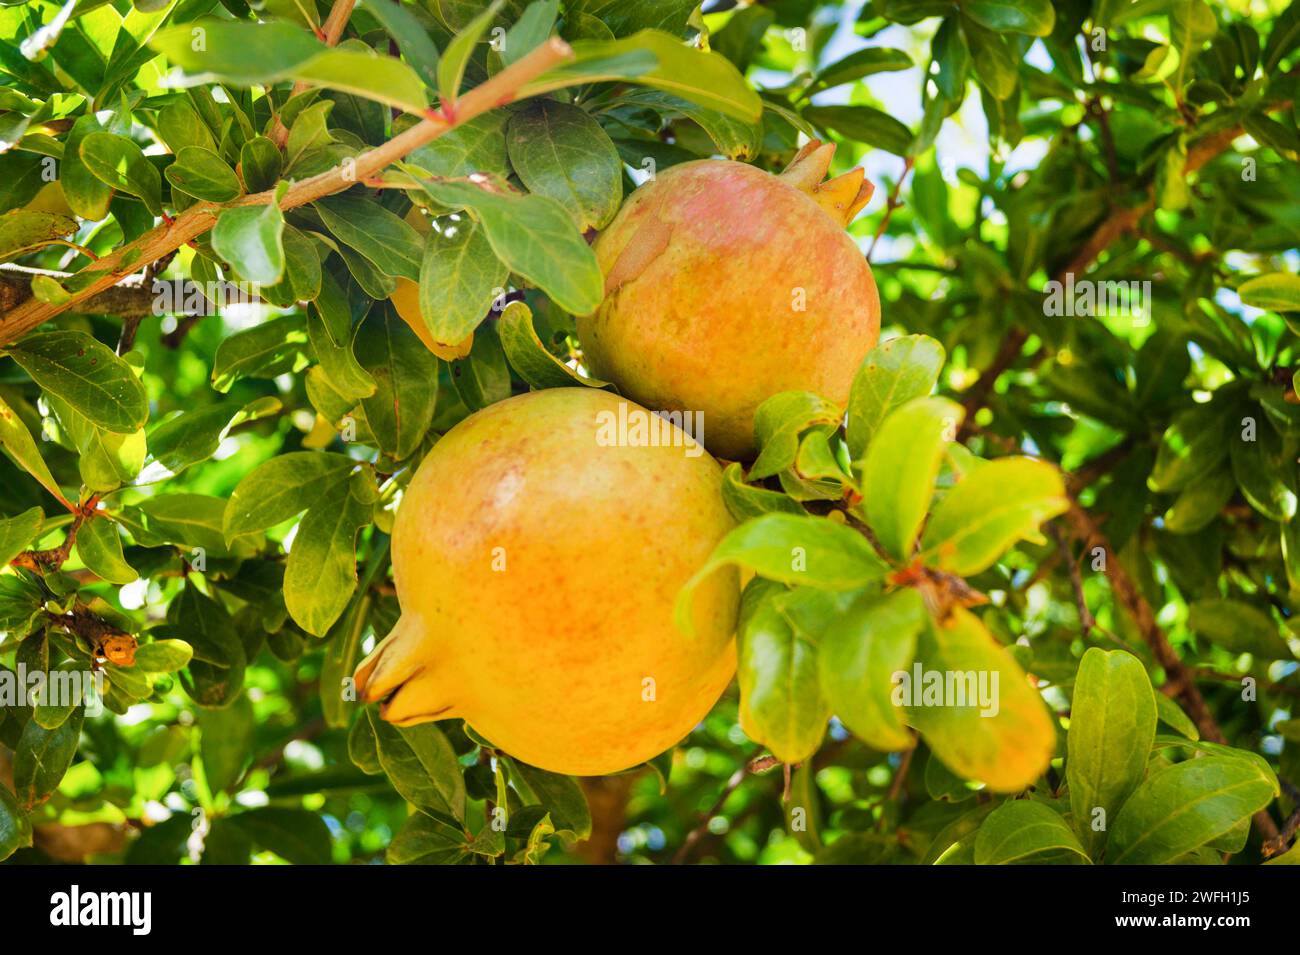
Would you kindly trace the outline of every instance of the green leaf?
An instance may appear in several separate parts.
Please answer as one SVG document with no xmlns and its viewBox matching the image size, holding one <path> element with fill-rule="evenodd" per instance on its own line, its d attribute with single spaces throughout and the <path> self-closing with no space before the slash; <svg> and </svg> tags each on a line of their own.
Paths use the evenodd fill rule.
<svg viewBox="0 0 1300 955">
<path fill-rule="evenodd" d="M 1267 613 L 1249 604 L 1237 600 L 1214 598 L 1194 601 L 1188 605 L 1187 628 L 1234 654 L 1250 653 L 1266 660 L 1287 660 L 1293 657 L 1287 644 L 1280 635 L 1277 626 Z"/>
<path fill-rule="evenodd" d="M 1265 75 L 1273 75 L 1275 68 L 1283 57 L 1300 45 L 1300 7 L 1293 2 L 1276 18 L 1265 44 L 1260 65 Z"/>
<path fill-rule="evenodd" d="M 306 364 L 305 347 L 308 341 L 304 315 L 292 314 L 271 319 L 241 330 L 224 339 L 218 347 L 213 361 L 212 385 L 215 390 L 224 393 L 229 391 L 232 385 L 242 378 L 273 378 L 281 374 L 299 370 Z"/>
<path fill-rule="evenodd" d="M 816 126 L 839 133 L 848 139 L 855 140 L 901 156 L 909 156 L 914 137 L 910 129 L 901 122 L 883 111 L 867 105 L 830 105 L 806 107 L 802 112 L 803 117 Z"/>
<path fill-rule="evenodd" d="M 467 182 L 441 182 L 425 181 L 421 184 L 432 199 L 448 207 L 470 209 L 481 222 L 494 252 L 510 269 L 541 288 L 561 308 L 573 314 L 589 314 L 597 308 L 603 298 L 604 280 L 594 254 L 575 227 L 571 217 L 557 201 L 544 196 L 489 191 Z"/>
<path fill-rule="evenodd" d="M 249 837 L 233 818 L 223 816 L 213 819 L 204 838 L 199 865 L 232 866 L 244 866 L 250 864 L 253 846 Z"/>
<path fill-rule="evenodd" d="M 391 865 L 449 865 L 462 863 L 468 855 L 464 834 L 422 812 L 414 812 L 399 831 L 386 849 L 386 861 Z"/>
<path fill-rule="evenodd" d="M 245 655 L 231 616 L 222 603 L 204 593 L 191 580 L 187 580 L 184 588 L 167 608 L 167 629 L 155 628 L 149 632 L 156 638 L 174 639 L 183 634 L 183 639 L 192 647 L 192 660 L 224 669 L 242 668 L 245 664 Z"/>
<path fill-rule="evenodd" d="M 971 62 L 980 84 L 996 100 L 1007 100 L 1017 88 L 1018 78 L 1019 54 L 1009 39 L 978 24 L 965 15 L 961 19 L 962 31 L 969 47 Z"/>
<path fill-rule="evenodd" d="M 44 522 L 44 515 L 41 507 L 32 507 L 12 517 L 0 518 L 0 566 L 5 566 L 19 553 L 28 548 L 37 537 Z"/>
<path fill-rule="evenodd" d="M 906 587 L 882 597 L 871 593 L 858 598 L 846 613 L 828 629 L 818 649 L 821 687 L 833 712 L 857 736 L 874 749 L 884 752 L 909 748 L 913 743 L 905 722 L 905 712 L 893 702 L 894 674 L 910 667 L 925 618 L 925 607 L 918 591 Z"/>
<path fill-rule="evenodd" d="M 482 224 L 462 215 L 457 222 L 442 220 L 441 228 L 435 228 L 426 236 L 419 278 L 419 296 L 420 312 L 434 340 L 445 343 L 460 343 L 482 322 L 493 301 L 507 285 L 510 270 L 496 257 Z"/>
<path fill-rule="evenodd" d="M 293 117 L 283 161 L 288 171 L 294 171 L 301 161 L 314 152 L 324 149 L 336 141 L 328 127 L 328 118 L 335 104 L 330 100 L 313 103 L 302 109 Z M 297 100 L 291 100 L 291 104 Z"/>
<path fill-rule="evenodd" d="M 37 447 L 34 439 L 24 423 L 7 403 L 0 397 L 0 449 L 18 466 L 30 474 L 58 500 L 65 500 Z"/>
<path fill-rule="evenodd" d="M 113 514 L 128 530 L 138 543 L 153 546 L 164 543 L 202 547 L 211 555 L 230 556 L 236 553 L 247 555 L 248 550 L 257 543 L 254 535 L 232 539 L 229 547 L 222 533 L 222 522 L 227 502 L 218 497 L 174 490 L 169 493 L 151 497 L 132 507 L 125 507 Z"/>
<path fill-rule="evenodd" d="M 437 360 L 419 341 L 412 330 L 386 306 L 372 313 L 361 325 L 355 346 L 357 360 L 375 382 L 375 393 L 360 401 L 365 420 L 382 450 L 400 461 L 415 452 L 431 425 L 437 399 Z"/>
<path fill-rule="evenodd" d="M 728 58 L 743 74 L 756 57 L 762 53 L 766 34 L 776 20 L 776 12 L 755 6 L 737 8 L 720 30 L 710 32 L 709 41 L 711 49 Z"/>
<path fill-rule="evenodd" d="M 325 865 L 332 861 L 332 838 L 327 824 L 318 813 L 310 810 L 267 806 L 245 811 L 231 818 L 232 822 L 245 832 L 254 844 L 296 865 Z"/>
<path fill-rule="evenodd" d="M 173 100 L 158 111 L 155 124 L 158 134 L 173 153 L 177 153 L 183 148 L 193 145 L 216 153 L 219 145 L 192 103 L 182 96 Z"/>
<path fill-rule="evenodd" d="M 820 745 L 831 710 L 820 688 L 816 647 L 799 637 L 771 600 L 762 601 L 743 624 L 740 635 L 737 675 L 741 694 L 739 717 L 741 727 L 750 738 L 768 747 L 776 758 L 787 763 L 801 762 L 812 755 Z"/>
<path fill-rule="evenodd" d="M 125 560 L 117 524 L 104 516 L 85 521 L 81 526 L 76 536 L 76 549 L 84 565 L 100 578 L 113 584 L 124 585 L 138 579 L 139 575 Z"/>
<path fill-rule="evenodd" d="M 517 301 L 507 304 L 497 323 L 502 347 L 510 364 L 524 381 L 536 389 L 573 386 L 610 387 L 608 383 L 596 378 L 584 378 L 545 349 L 534 328 L 531 311 L 525 303 Z"/>
<path fill-rule="evenodd" d="M 279 150 L 269 138 L 262 136 L 257 136 L 245 142 L 240 149 L 239 171 L 245 186 L 249 192 L 259 192 L 273 188 L 282 170 L 283 158 Z"/>
<path fill-rule="evenodd" d="M 368 711 L 377 740 L 379 758 L 384 771 L 402 797 L 417 806 L 448 814 L 459 820 L 464 818 L 466 796 L 463 777 L 454 751 L 441 730 L 432 722 L 404 728 L 395 727 L 379 719 L 375 713 Z"/>
<path fill-rule="evenodd" d="M 1231 436 L 1230 453 L 1231 468 L 1237 484 L 1246 500 L 1258 511 L 1271 520 L 1281 523 L 1289 522 L 1296 515 L 1297 501 L 1295 489 L 1295 451 L 1285 447 L 1282 438 L 1267 420 L 1259 421 L 1250 441 L 1241 433 Z"/>
<path fill-rule="evenodd" d="M 114 188 L 93 173 L 82 158 L 81 148 L 86 136 L 103 130 L 92 112 L 77 118 L 64 143 L 63 157 L 59 170 L 59 179 L 67 204 L 78 216 L 90 221 L 99 221 L 107 216 Z"/>
<path fill-rule="evenodd" d="M 1153 690 L 1153 696 L 1159 721 L 1190 740 L 1197 741 L 1200 737 L 1198 728 L 1176 702 L 1161 692 Z"/>
<path fill-rule="evenodd" d="M 515 760 L 508 760 L 511 781 L 521 792 L 525 805 L 539 805 L 547 811 L 557 833 L 566 833 L 579 840 L 589 838 L 592 830 L 592 818 L 585 794 L 573 777 L 552 773 Z"/>
<path fill-rule="evenodd" d="M 843 419 L 843 413 L 837 405 L 809 392 L 791 391 L 779 393 L 765 400 L 755 412 L 754 433 L 760 451 L 746 476 L 749 481 L 756 481 L 775 475 L 792 467 L 797 458 L 801 436 L 810 429 L 832 430 Z"/>
<path fill-rule="evenodd" d="M 512 172 L 507 156 L 505 131 L 511 114 L 507 111 L 497 110 L 480 116 L 449 131 L 433 141 L 414 150 L 406 157 L 406 164 L 437 177 L 460 177 L 476 173 L 507 178 Z"/>
<path fill-rule="evenodd" d="M 284 454 L 268 459 L 241 479 L 225 508 L 222 530 L 227 540 L 272 527 L 304 511 L 321 497 L 325 488 L 337 484 L 358 464 L 355 460 L 339 454 L 302 451 Z"/>
<path fill-rule="evenodd" d="M 354 336 L 359 333 L 361 325 L 351 326 L 351 309 L 345 299 L 333 299 L 330 287 L 341 296 L 341 292 L 331 276 L 324 272 L 321 293 L 309 307 L 307 329 L 310 343 L 320 365 L 308 373 L 324 373 L 330 387 L 336 391 L 341 403 L 337 414 L 320 411 L 333 423 L 353 408 L 359 399 L 373 395 L 377 386 L 370 374 L 359 363 L 354 352 Z M 331 331 L 331 315 L 340 316 L 345 324 L 339 330 L 344 334 L 341 341 L 335 339 Z M 311 394 L 311 382 L 308 378 L 308 393 Z"/>
<path fill-rule="evenodd" d="M 601 20 L 615 36 L 623 36 L 638 30 L 656 28 L 677 36 L 685 30 L 691 13 L 696 5 L 689 0 L 612 0 L 571 0 L 565 4 L 568 15 L 578 13 Z"/>
<path fill-rule="evenodd" d="M 8 212 L 0 217 L 0 261 L 8 261 L 77 232 L 77 221 L 68 216 L 48 212 L 21 209 Z M 31 286 L 33 294 L 43 299 L 68 294 L 57 281 L 48 276 L 38 274 L 33 276 Z M 43 287 L 48 291 L 42 294 Z"/>
<path fill-rule="evenodd" d="M 1230 468 L 1224 467 L 1194 478 L 1183 488 L 1164 516 L 1164 525 L 1168 531 L 1178 534 L 1193 534 L 1203 529 L 1216 519 L 1237 489 L 1237 480 Z"/>
<path fill-rule="evenodd" d="M 1055 13 L 1050 0 L 966 0 L 961 6 L 962 12 L 972 20 L 989 29 L 1001 33 L 1011 32 L 1045 37 L 1051 34 L 1055 23 Z"/>
<path fill-rule="evenodd" d="M 422 23 L 400 3 L 389 0 L 365 0 L 364 7 L 397 43 L 403 57 L 414 69 L 427 86 L 433 87 L 437 86 L 438 51 Z"/>
<path fill-rule="evenodd" d="M 257 400 L 242 408 L 235 402 L 224 401 L 174 415 L 156 426 L 148 433 L 148 446 L 151 464 L 163 469 L 170 475 L 174 475 L 216 453 L 228 429 L 239 423 L 256 419 L 280 410 L 280 402 L 275 397 Z"/>
<path fill-rule="evenodd" d="M 358 471 L 329 486 L 311 506 L 299 523 L 287 564 L 284 582 L 285 604 L 292 618 L 308 633 L 322 637 L 344 610 L 355 589 L 357 580 L 355 550 L 357 531 L 371 523 L 377 493 L 370 472 Z"/>
<path fill-rule="evenodd" d="M 0 861 L 4 861 L 18 849 L 32 845 L 32 829 L 30 821 L 13 794 L 4 785 L 0 783 Z"/>
<path fill-rule="evenodd" d="M 200 732 L 199 752 L 208 786 L 212 792 L 233 792 L 251 758 L 256 725 L 253 707 L 247 693 L 241 693 L 229 706 L 218 709 L 203 709 L 198 712 L 198 725 Z"/>
<path fill-rule="evenodd" d="M 992 461 L 965 475 L 945 496 L 933 512 L 922 539 L 923 559 L 953 574 L 969 577 L 989 567 L 1010 547 L 1023 538 L 1035 536 L 1041 523 L 1068 510 L 1069 502 L 1059 470 L 1046 462 L 1025 457 L 1007 457 Z"/>
<path fill-rule="evenodd" d="M 161 178 L 158 171 L 135 142 L 127 137 L 105 132 L 88 132 L 80 143 L 79 154 L 82 163 L 90 173 L 111 188 L 142 200 L 151 214 L 158 215 L 161 211 Z"/>
<path fill-rule="evenodd" d="M 1238 286 L 1237 292 L 1243 303 L 1252 307 L 1280 312 L 1287 311 L 1300 311 L 1300 276 L 1291 273 L 1275 272 L 1250 278 Z"/>
<path fill-rule="evenodd" d="M 794 465 L 794 473 L 803 481 L 817 481 L 844 484 L 849 483 L 849 478 L 841 466 L 825 429 L 817 429 L 803 436 L 800 442 Z"/>
<path fill-rule="evenodd" d="M 370 589 L 378 574 L 388 566 L 390 540 L 377 532 L 371 535 L 366 564 L 357 588 L 344 611 L 324 636 L 327 646 L 319 677 L 319 695 L 322 713 L 327 726 L 341 728 L 347 725 L 353 708 L 347 688 L 351 686 L 352 675 L 361 657 L 362 643 L 371 627 L 380 632 L 391 628 L 391 622 L 378 619 Z"/>
<path fill-rule="evenodd" d="M 917 533 L 926 514 L 947 443 L 954 438 L 964 415 L 963 407 L 948 399 L 929 397 L 914 399 L 889 414 L 880 426 L 862 464 L 862 484 L 868 521 L 884 548 L 899 560 L 910 560 Z"/>
<path fill-rule="evenodd" d="M 193 648 L 185 641 L 178 639 L 161 639 L 139 645 L 135 657 L 135 665 L 141 670 L 147 673 L 169 673 L 178 671 L 187 666 L 193 657 Z"/>
<path fill-rule="evenodd" d="M 362 712 L 360 716 L 353 722 L 348 734 L 348 747 L 349 757 L 355 765 L 368 775 L 378 775 L 384 772 L 379 760 L 377 735 L 368 712 Z"/>
<path fill-rule="evenodd" d="M 696 587 L 718 569 L 727 565 L 744 567 L 769 580 L 830 590 L 851 590 L 882 579 L 889 569 L 862 535 L 847 527 L 822 518 L 784 514 L 768 514 L 734 529 L 718 544 L 709 560 L 683 587 L 678 595 L 675 610 L 677 625 L 685 633 L 691 633 L 691 599 Z"/>
<path fill-rule="evenodd" d="M 24 578 L 13 575 L 0 575 L 0 630 L 15 635 L 23 635 L 30 632 L 33 617 L 43 608 L 44 596 L 40 587 Z"/>
<path fill-rule="evenodd" d="M 908 721 L 921 732 L 933 753 L 962 778 L 984 782 L 993 792 L 1019 792 L 1035 782 L 1046 769 L 1056 747 L 1054 725 L 1038 692 L 1030 686 L 1022 669 L 973 614 L 958 607 L 945 622 L 931 621 L 921 632 L 909 680 L 895 687 L 901 701 L 907 704 Z M 986 700 L 979 700 L 982 685 Z"/>
<path fill-rule="evenodd" d="M 470 355 L 465 358 L 454 360 L 451 364 L 451 378 L 457 395 L 467 409 L 475 411 L 510 396 L 512 388 L 511 372 L 500 341 L 496 325 L 489 322 L 480 326 L 475 335 Z"/>
<path fill-rule="evenodd" d="M 1108 830 L 1121 808 L 1144 777 L 1155 733 L 1157 712 L 1150 681 L 1141 660 L 1122 650 L 1106 651 L 1093 647 L 1088 649 L 1080 662 L 1072 696 L 1066 774 L 1075 829 L 1091 858 L 1098 858 Z"/>
<path fill-rule="evenodd" d="M 1204 0 L 1172 0 L 1168 7 L 1171 45 L 1179 52 L 1179 62 L 1173 81 L 1174 88 L 1181 91 L 1189 67 L 1207 41 L 1217 32 L 1218 26 L 1215 14 Z"/>
<path fill-rule="evenodd" d="M 97 426 L 116 433 L 134 432 L 146 423 L 149 411 L 145 390 L 129 364 L 117 356 L 112 350 L 84 332 L 56 330 L 26 336 L 21 342 L 8 346 L 8 352 L 43 389 L 63 399 L 75 410 Z"/>
<path fill-rule="evenodd" d="M 81 680 L 80 674 L 85 672 L 85 665 L 78 661 L 69 660 L 47 669 L 52 670 L 47 681 L 35 696 L 35 704 L 32 710 L 32 719 L 44 729 L 53 730 L 61 726 L 72 714 L 76 708 L 89 700 L 97 692 L 93 686 L 75 681 Z M 110 679 L 114 675 L 111 664 L 105 667 L 106 674 Z M 67 679 L 67 683 L 59 684 L 56 680 Z"/>
<path fill-rule="evenodd" d="M 974 857 L 976 865 L 1041 864 L 1063 863 L 1088 864 L 1089 857 L 1060 814 L 1044 804 L 1028 800 L 1013 800 L 1003 804 L 989 814 L 980 827 L 974 843 Z"/>
<path fill-rule="evenodd" d="M 936 383 L 945 358 L 944 348 L 937 340 L 924 335 L 908 335 L 884 341 L 869 352 L 854 377 L 847 412 L 846 436 L 851 459 L 856 461 L 862 458 L 875 434 L 889 413 L 911 400 L 929 395 Z"/>
<path fill-rule="evenodd" d="M 510 65 L 517 61 L 547 40 L 554 28 L 559 9 L 559 0 L 533 0 L 525 8 L 513 25 L 508 29 L 500 46 L 499 54 L 503 65 Z"/>
<path fill-rule="evenodd" d="M 756 158 L 761 148 L 762 124 L 739 120 L 729 115 L 690 102 L 678 96 L 658 90 L 638 89 L 620 94 L 620 103 L 626 106 L 644 106 L 657 112 L 664 117 L 680 115 L 700 126 L 714 142 L 720 152 L 729 159 L 750 160 Z M 660 146 L 654 141 L 641 141 L 644 149 L 651 150 Z M 764 111 L 780 109 L 765 101 Z M 639 156 L 631 165 L 640 165 Z M 787 117 L 796 115 L 788 111 L 784 111 Z"/>
<path fill-rule="evenodd" d="M 572 45 L 576 59 L 544 74 L 521 90 L 520 97 L 529 97 L 574 85 L 603 81 L 626 80 L 660 89 L 747 123 L 756 123 L 762 114 L 762 101 L 731 62 L 722 56 L 690 47 L 674 36 L 650 28 L 617 40 L 577 40 Z"/>
<path fill-rule="evenodd" d="M 743 466 L 733 462 L 726 467 L 723 477 L 722 493 L 725 504 L 734 518 L 740 521 L 770 513 L 785 513 L 801 515 L 806 513 L 800 505 L 785 494 L 745 483 Z"/>
<path fill-rule="evenodd" d="M 914 64 L 910 56 L 902 50 L 882 47 L 869 47 L 858 50 L 819 70 L 805 92 L 805 96 L 816 92 L 852 82 L 877 73 L 898 71 L 912 68 Z"/>
<path fill-rule="evenodd" d="M 278 205 L 273 202 L 258 206 L 240 206 L 223 210 L 212 232 L 212 245 L 215 252 L 233 267 L 240 277 L 248 281 L 270 286 L 278 282 L 284 273 L 285 259 L 282 235 L 284 227 L 283 215 Z"/>
<path fill-rule="evenodd" d="M 478 43 L 504 5 L 504 0 L 496 0 L 460 30 L 456 34 L 448 44 L 437 66 L 437 84 L 440 97 L 447 103 L 454 103 L 458 96 L 466 68 Z"/>
<path fill-rule="evenodd" d="M 1245 117 L 1242 124 L 1246 132 L 1261 145 L 1272 149 L 1285 158 L 1294 162 L 1300 158 L 1300 137 L 1295 130 L 1265 114 L 1261 111 Z M 1296 306 L 1292 305 L 1290 310 L 1295 310 Z"/>
<path fill-rule="evenodd" d="M 206 19 L 199 25 L 179 24 L 157 32 L 149 44 L 190 75 L 189 82 L 206 83 L 221 79 L 242 87 L 265 86 L 291 79 L 350 93 L 416 113 L 424 111 L 428 102 L 419 74 L 395 57 L 379 55 L 358 43 L 330 50 L 306 31 L 282 19 L 259 23 Z M 194 29 L 202 30 L 204 44 L 196 49 Z"/>
<path fill-rule="evenodd" d="M 970 51 L 960 26 L 958 17 L 946 17 L 936 32 L 931 44 L 931 51 L 938 68 L 934 80 L 941 96 L 950 104 L 960 104 L 965 96 L 971 64 Z"/>
<path fill-rule="evenodd" d="M 173 188 L 198 199 L 219 203 L 226 202 L 242 194 L 242 185 L 234 170 L 213 151 L 197 146 L 186 146 L 179 151 L 175 161 L 165 169 L 165 176 Z"/>
<path fill-rule="evenodd" d="M 580 231 L 604 228 L 617 212 L 622 199 L 622 163 L 613 142 L 598 122 L 582 109 L 560 102 L 542 99 L 513 114 L 507 127 L 507 146 L 511 164 L 529 192 L 554 198 L 570 213 Z"/>
<path fill-rule="evenodd" d="M 79 453 L 78 468 L 83 482 L 90 490 L 102 493 L 111 491 L 135 479 L 142 467 L 146 451 L 145 435 L 142 429 L 126 434 L 113 433 L 98 427 L 60 398 L 47 393 L 46 400 L 65 437 L 70 438 Z"/>
<path fill-rule="evenodd" d="M 1205 756 L 1168 766 L 1151 773 L 1130 797 L 1111 826 L 1106 852 L 1108 864 L 1156 865 L 1166 863 L 1229 832 L 1254 813 L 1264 808 L 1280 793 L 1276 778 L 1256 761 L 1227 756 Z"/>
<path fill-rule="evenodd" d="M 45 729 L 32 718 L 24 727 L 13 757 L 13 777 L 15 794 L 22 805 L 29 809 L 42 802 L 53 793 L 70 767 L 77 753 L 84 716 L 83 708 L 76 708 L 67 720 L 54 729 Z"/>
<path fill-rule="evenodd" d="M 339 240 L 357 251 L 386 275 L 419 281 L 424 240 L 414 228 L 399 217 L 373 201 L 347 196 L 336 196 L 313 204 L 324 223 Z"/>
<path fill-rule="evenodd" d="M 1176 414 L 1162 436 L 1155 463 L 1147 484 L 1153 491 L 1168 492 L 1181 490 L 1199 476 L 1211 470 L 1226 458 L 1229 452 L 1229 426 L 1224 409 L 1211 403 L 1198 406 Z"/>
</svg>

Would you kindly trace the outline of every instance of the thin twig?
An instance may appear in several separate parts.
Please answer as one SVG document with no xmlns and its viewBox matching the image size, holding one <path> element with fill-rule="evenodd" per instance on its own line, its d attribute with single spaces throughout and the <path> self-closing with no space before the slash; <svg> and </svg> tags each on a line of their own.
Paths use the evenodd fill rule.
<svg viewBox="0 0 1300 955">
<path fill-rule="evenodd" d="M 865 256 L 867 261 L 870 262 L 877 244 L 889 225 L 895 210 L 903 204 L 900 197 L 902 184 L 913 167 L 916 158 L 909 156 L 905 159 L 903 169 L 898 179 L 892 187 L 888 196 L 884 214 Z"/>
<path fill-rule="evenodd" d="M 327 46 L 332 47 L 337 45 L 354 9 L 355 0 L 335 0 L 323 26 L 318 32 L 320 38 Z M 277 113 L 269 137 L 281 150 L 287 143 L 289 131 L 282 123 Z M 309 84 L 300 80 L 293 85 L 288 98 L 291 99 L 309 88 Z"/>
<path fill-rule="evenodd" d="M 672 864 L 677 865 L 684 864 L 689 857 L 694 847 L 706 833 L 710 821 L 719 814 L 729 798 L 750 774 L 761 774 L 780 764 L 776 758 L 770 755 L 764 755 L 748 762 L 736 770 L 728 780 L 721 794 L 712 806 L 699 816 L 697 825 L 690 831 L 673 857 Z"/>
<path fill-rule="evenodd" d="M 385 143 L 358 156 L 353 163 L 338 166 L 291 185 L 278 205 L 283 209 L 291 209 L 346 190 L 469 120 L 513 101 L 525 85 L 554 66 L 571 58 L 573 50 L 561 38 L 553 37 L 458 99 L 452 116 L 433 110 L 425 119 Z M 139 239 L 114 251 L 84 271 L 102 275 L 63 303 L 53 306 L 30 297 L 0 317 L 0 345 L 11 343 L 44 322 L 121 282 L 130 272 L 177 249 L 211 229 L 224 207 L 266 205 L 275 201 L 275 189 L 239 198 L 226 206 L 203 202 L 195 205 L 177 217 L 158 225 Z"/>
<path fill-rule="evenodd" d="M 914 738 L 913 746 L 903 752 L 899 766 L 895 773 L 886 797 L 886 802 L 893 802 L 900 799 L 913 759 L 916 750 L 915 739 L 916 733 L 913 729 L 912 734 Z M 883 811 L 877 823 L 877 830 L 882 829 L 885 819 Z"/>
<path fill-rule="evenodd" d="M 86 503 L 74 509 L 74 517 L 63 542 L 58 547 L 42 550 L 29 550 L 21 552 L 10 560 L 11 565 L 43 575 L 50 572 L 58 571 L 67 560 L 75 543 L 77 534 L 82 524 L 93 518 L 97 512 L 98 496 L 92 496 Z"/>
</svg>

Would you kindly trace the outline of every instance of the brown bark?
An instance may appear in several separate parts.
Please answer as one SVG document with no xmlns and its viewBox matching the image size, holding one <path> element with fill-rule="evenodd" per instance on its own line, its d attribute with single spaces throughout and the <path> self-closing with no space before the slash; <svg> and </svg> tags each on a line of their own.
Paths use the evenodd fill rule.
<svg viewBox="0 0 1300 955">
<path fill-rule="evenodd" d="M 577 844 L 574 851 L 586 862 L 593 865 L 609 865 L 618 863 L 618 838 L 626 826 L 628 799 L 638 774 L 627 773 L 622 775 L 601 777 L 581 777 L 579 781 L 588 801 L 592 818 L 592 832 L 590 838 Z"/>
</svg>

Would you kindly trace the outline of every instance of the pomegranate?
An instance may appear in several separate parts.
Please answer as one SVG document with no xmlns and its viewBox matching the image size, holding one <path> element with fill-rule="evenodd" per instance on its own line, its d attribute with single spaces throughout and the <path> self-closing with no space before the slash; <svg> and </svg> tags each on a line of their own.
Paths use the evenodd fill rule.
<svg viewBox="0 0 1300 955">
<path fill-rule="evenodd" d="M 648 408 L 703 414 L 705 445 L 715 454 L 734 461 L 755 454 L 754 412 L 765 399 L 784 390 L 808 390 L 844 405 L 856 370 L 879 336 L 880 300 L 869 264 L 844 228 L 872 194 L 861 167 L 823 183 L 836 146 L 813 140 L 779 176 L 739 162 L 702 159 L 669 168 L 634 192 L 593 246 L 605 277 L 605 299 L 595 313 L 578 319 L 578 331 L 590 370 Z"/>
</svg>

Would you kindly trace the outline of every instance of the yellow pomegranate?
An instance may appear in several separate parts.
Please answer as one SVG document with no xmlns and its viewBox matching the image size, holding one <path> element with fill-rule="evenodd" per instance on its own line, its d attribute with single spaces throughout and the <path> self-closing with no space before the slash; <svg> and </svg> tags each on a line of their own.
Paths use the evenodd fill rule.
<svg viewBox="0 0 1300 955">
<path fill-rule="evenodd" d="M 578 331 L 591 372 L 617 384 L 623 393 L 650 408 L 703 413 L 705 442 L 713 453 L 728 459 L 746 459 L 754 453 L 753 418 L 758 405 L 776 392 L 806 390 L 845 404 L 854 373 L 879 336 L 880 300 L 869 265 L 844 228 L 869 199 L 872 189 L 860 168 L 822 183 L 836 146 L 812 141 L 779 177 L 742 163 L 709 159 L 671 167 L 635 191 L 593 246 L 605 277 L 605 299 L 595 314 L 578 318 Z"/>
<path fill-rule="evenodd" d="M 357 690 L 364 701 L 383 701 L 381 715 L 399 725 L 459 717 L 510 755 L 547 770 L 578 775 L 608 774 L 634 766 L 677 744 L 709 711 L 731 679 L 735 666 L 734 629 L 740 593 L 735 571 L 723 570 L 705 582 L 694 601 L 696 634 L 688 638 L 673 625 L 675 595 L 734 524 L 720 497 L 720 466 L 683 432 L 634 404 L 602 390 L 569 388 L 528 393 L 491 405 L 459 423 L 426 456 L 397 511 L 392 543 L 393 571 L 402 614 L 395 629 L 356 670 Z M 655 440 L 636 423 L 655 425 Z"/>
</svg>

